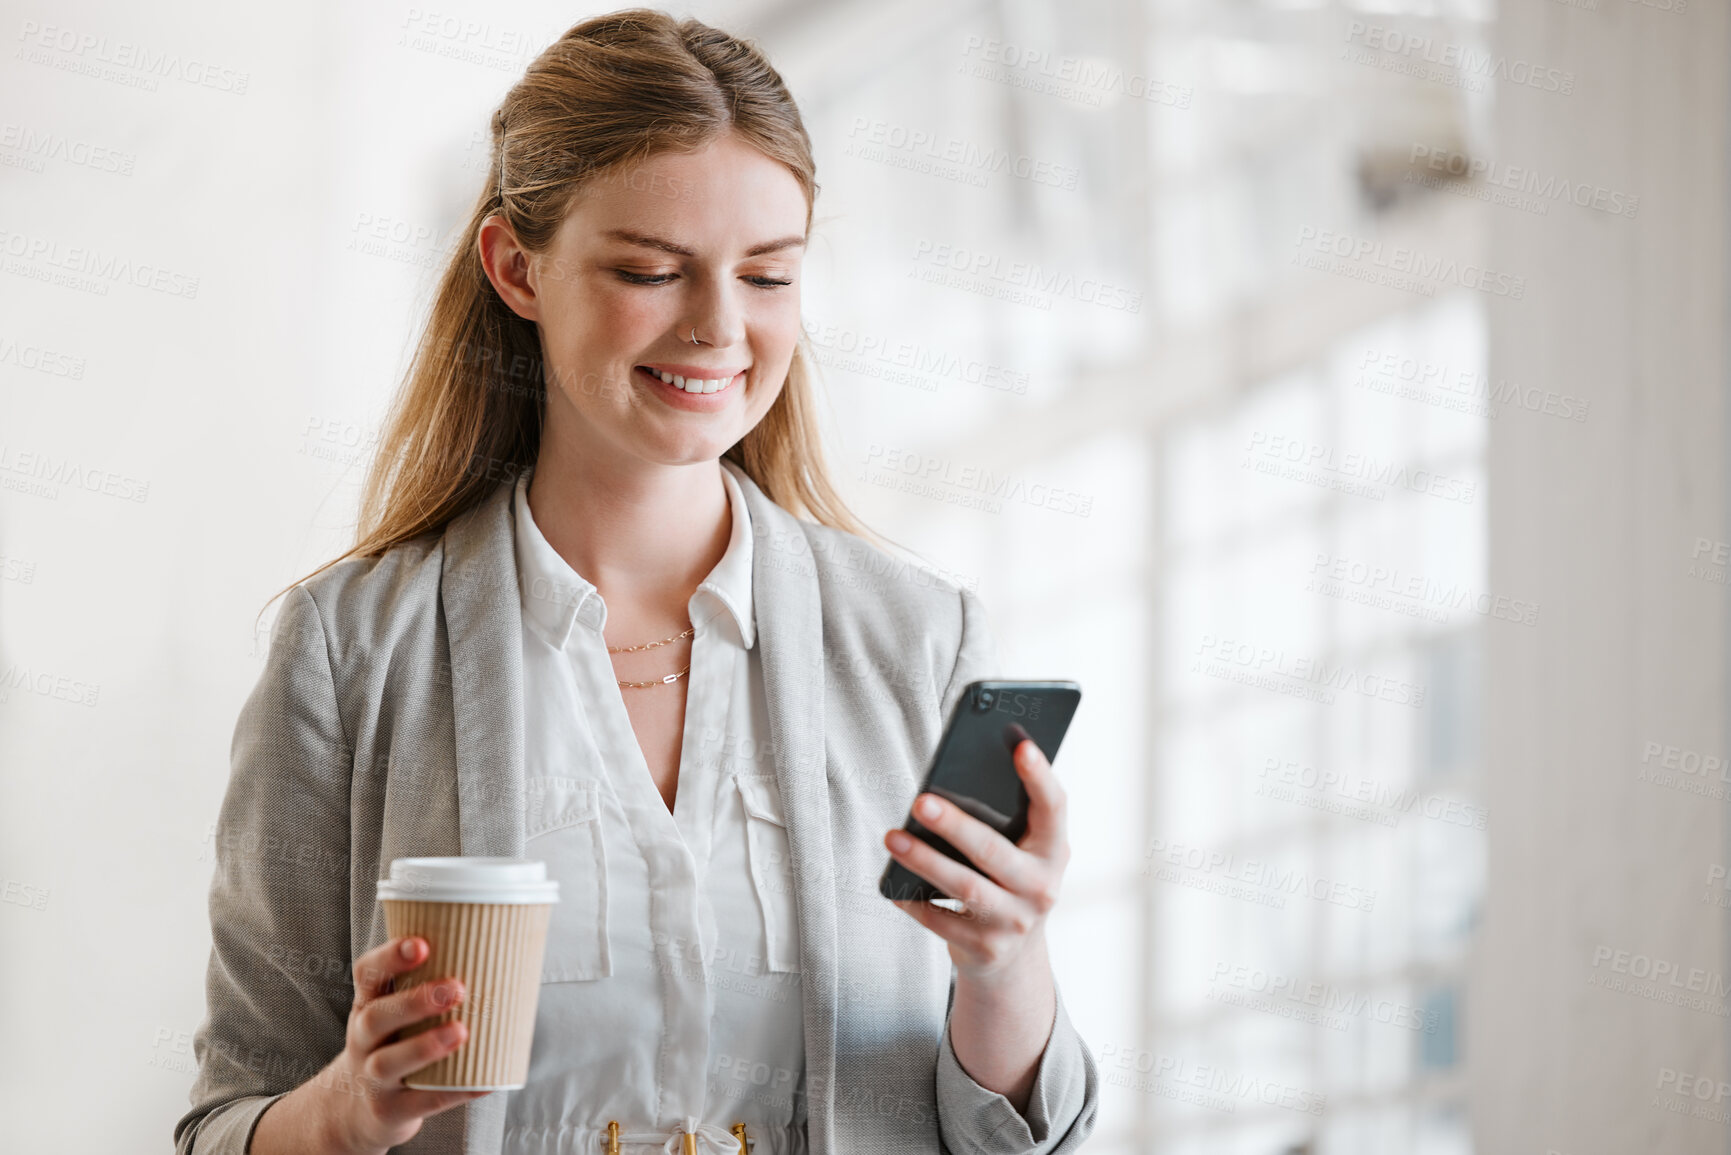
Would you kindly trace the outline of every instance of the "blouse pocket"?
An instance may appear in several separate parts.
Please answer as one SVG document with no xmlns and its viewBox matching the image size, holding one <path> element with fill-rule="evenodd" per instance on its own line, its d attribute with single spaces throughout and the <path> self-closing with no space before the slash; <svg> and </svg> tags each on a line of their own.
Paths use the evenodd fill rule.
<svg viewBox="0 0 1731 1155">
<path fill-rule="evenodd" d="M 766 965 L 771 972 L 794 972 L 799 969 L 796 913 L 788 838 L 778 790 L 773 779 L 767 776 L 737 775 L 736 779 L 746 816 L 749 861 L 753 883 L 763 914 L 766 938 Z"/>
<path fill-rule="evenodd" d="M 550 916 L 541 980 L 545 983 L 595 980 L 611 976 L 606 860 L 600 826 L 600 791 L 596 784 L 578 779 L 551 777 L 528 780 L 524 857 L 545 861 L 549 877 L 559 882 L 559 899 Z"/>
</svg>

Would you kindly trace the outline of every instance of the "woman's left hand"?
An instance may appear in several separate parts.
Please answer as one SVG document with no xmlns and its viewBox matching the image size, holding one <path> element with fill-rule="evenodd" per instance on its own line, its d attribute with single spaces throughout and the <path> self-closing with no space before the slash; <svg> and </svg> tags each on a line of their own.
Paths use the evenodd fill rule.
<svg viewBox="0 0 1731 1155">
<path fill-rule="evenodd" d="M 915 801 L 914 818 L 966 855 L 977 869 L 959 863 L 901 830 L 888 831 L 884 843 L 895 860 L 966 906 L 961 913 L 924 901 L 899 901 L 896 905 L 947 942 L 960 979 L 986 983 L 1028 966 L 1048 970 L 1044 939 L 1044 919 L 1054 906 L 1070 852 L 1065 831 L 1065 796 L 1047 759 L 1032 740 L 1023 740 L 1014 751 L 1014 763 L 1030 797 L 1027 831 L 1017 844 L 943 798 L 926 792 Z"/>
</svg>

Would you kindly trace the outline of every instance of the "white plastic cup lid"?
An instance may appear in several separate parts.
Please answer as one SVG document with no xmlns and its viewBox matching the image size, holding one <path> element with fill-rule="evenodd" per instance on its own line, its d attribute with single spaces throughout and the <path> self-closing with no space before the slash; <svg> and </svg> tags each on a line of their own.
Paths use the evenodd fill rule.
<svg viewBox="0 0 1731 1155">
<path fill-rule="evenodd" d="M 391 862 L 389 878 L 378 881 L 376 894 L 380 900 L 487 903 L 528 905 L 558 903 L 558 881 L 547 879 L 544 862 L 500 857 L 401 857 Z"/>
</svg>

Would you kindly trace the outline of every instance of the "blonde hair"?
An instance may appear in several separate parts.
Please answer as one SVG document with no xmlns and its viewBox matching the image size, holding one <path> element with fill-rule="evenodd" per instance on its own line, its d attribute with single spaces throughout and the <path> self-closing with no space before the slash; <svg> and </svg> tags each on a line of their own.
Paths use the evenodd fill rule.
<svg viewBox="0 0 1731 1155">
<path fill-rule="evenodd" d="M 492 160 L 488 179 L 439 282 L 426 330 L 395 400 L 365 482 L 356 544 L 315 573 L 350 557 L 373 557 L 419 536 L 440 530 L 493 492 L 500 476 L 513 476 L 533 466 L 540 444 L 548 377 L 535 325 L 514 313 L 495 291 L 481 264 L 476 238 L 488 216 L 503 216 L 524 248 L 537 253 L 547 249 L 575 192 L 588 182 L 627 171 L 659 152 L 693 150 L 731 132 L 791 171 L 806 192 L 808 232 L 818 187 L 808 134 L 785 83 L 756 46 L 702 23 L 635 8 L 590 19 L 573 27 L 534 60 L 492 117 Z M 809 352 L 801 336 L 779 397 L 756 426 L 725 453 L 778 505 L 830 527 L 867 533 L 843 502 L 824 464 Z"/>
</svg>

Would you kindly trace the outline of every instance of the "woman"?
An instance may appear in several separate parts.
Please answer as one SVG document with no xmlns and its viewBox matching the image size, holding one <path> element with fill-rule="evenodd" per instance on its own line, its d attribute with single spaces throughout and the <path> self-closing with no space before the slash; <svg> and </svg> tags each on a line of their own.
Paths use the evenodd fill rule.
<svg viewBox="0 0 1731 1155">
<path fill-rule="evenodd" d="M 941 799 L 924 822 L 969 854 L 978 872 L 896 832 L 948 710 L 970 679 L 992 674 L 975 599 L 895 562 L 859 540 L 823 469 L 800 342 L 799 273 L 816 190 L 807 135 L 781 79 L 753 47 L 704 25 L 638 9 L 580 23 L 534 62 L 494 118 L 494 171 L 449 269 L 369 482 L 359 544 L 286 595 L 265 670 L 238 723 L 211 901 L 213 945 L 192 1110 L 176 1128 L 180 1152 L 597 1152 L 618 1149 L 736 1151 L 779 1152 L 1074 1151 L 1093 1127 L 1096 1072 L 1056 995 L 1042 931 L 1066 860 L 1061 789 L 1031 741 L 1016 752 L 1032 801 L 1030 832 L 1017 846 Z M 396 857 L 457 854 L 538 857 L 559 881 L 527 1086 L 506 1096 L 407 1090 L 401 1077 L 463 1045 L 462 1025 L 397 1038 L 464 995 L 439 983 L 392 994 L 390 980 L 426 957 L 424 939 L 387 940 L 373 885 Z M 899 915 L 874 890 L 887 852 L 965 903 L 965 910 L 907 902 Z"/>
</svg>

